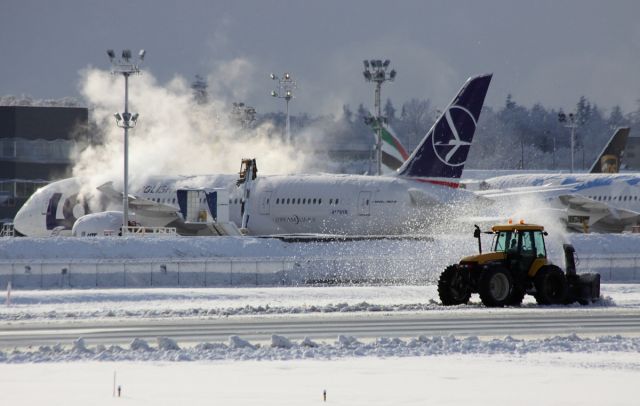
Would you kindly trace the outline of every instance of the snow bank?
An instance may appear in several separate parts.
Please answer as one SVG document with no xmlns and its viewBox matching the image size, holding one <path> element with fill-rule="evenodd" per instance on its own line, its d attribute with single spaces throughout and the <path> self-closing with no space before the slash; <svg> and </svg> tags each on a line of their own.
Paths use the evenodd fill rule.
<svg viewBox="0 0 640 406">
<path fill-rule="evenodd" d="M 93 348 L 87 347 L 82 339 L 75 340 L 73 347 L 68 348 L 58 345 L 52 347 L 44 346 L 32 351 L 23 351 L 16 349 L 6 353 L 0 351 L 0 363 L 26 363 L 82 361 L 203 361 L 216 360 L 272 360 L 319 359 L 323 360 L 350 357 L 405 357 L 468 354 L 494 354 L 521 355 L 533 353 L 568 353 L 619 352 L 636 353 L 640 352 L 640 337 L 604 336 L 593 338 L 583 338 L 575 334 L 565 336 L 558 336 L 542 339 L 518 339 L 508 336 L 502 339 L 482 340 L 475 336 L 460 338 L 453 336 L 421 336 L 407 340 L 383 337 L 367 343 L 360 342 L 355 337 L 340 335 L 335 343 L 316 343 L 308 339 L 296 343 L 282 336 L 273 336 L 270 345 L 253 344 L 238 336 L 230 336 L 228 345 L 217 343 L 201 343 L 189 348 L 181 348 L 173 340 L 166 338 L 159 338 L 157 347 L 152 347 L 147 341 L 140 339 L 133 340 L 128 349 L 117 346 L 106 347 L 102 345 Z"/>
<path fill-rule="evenodd" d="M 422 284 L 435 282 L 442 269 L 462 257 L 477 251 L 476 240 L 466 235 L 441 235 L 419 240 L 412 239 L 394 240 L 390 239 L 344 242 L 323 242 L 287 243 L 276 239 L 244 237 L 78 238 L 0 238 L 0 287 L 11 282 L 14 289 L 102 288 L 245 286 L 294 286 L 307 284 L 369 282 Z M 573 235 L 569 237 L 576 248 L 579 272 L 600 272 L 603 281 L 640 281 L 640 255 L 636 247 L 640 245 L 640 235 L 593 235 Z M 549 240 L 549 256 L 553 262 L 564 264 L 564 257 L 561 248 L 562 236 L 554 236 L 558 241 Z"/>
<path fill-rule="evenodd" d="M 271 238 L 237 237 L 164 237 L 152 238 L 130 237 L 99 237 L 84 238 L 62 237 L 34 238 L 0 238 L 0 260 L 21 260 L 56 259 L 63 260 L 86 259 L 94 260 L 105 259 L 153 259 L 238 258 L 336 258 L 429 257 L 433 260 L 443 257 L 454 259 L 477 251 L 477 241 L 471 237 L 471 228 L 467 234 L 455 235 L 446 234 L 429 236 L 425 239 L 388 239 L 342 242 L 338 241 L 320 242 L 290 243 Z M 569 242 L 575 245 L 577 254 L 635 254 L 640 243 L 640 234 L 570 234 L 561 242 Z M 553 255 L 560 254 L 561 245 L 553 243 L 549 248 Z M 551 235 L 551 239 L 558 237 Z"/>
</svg>

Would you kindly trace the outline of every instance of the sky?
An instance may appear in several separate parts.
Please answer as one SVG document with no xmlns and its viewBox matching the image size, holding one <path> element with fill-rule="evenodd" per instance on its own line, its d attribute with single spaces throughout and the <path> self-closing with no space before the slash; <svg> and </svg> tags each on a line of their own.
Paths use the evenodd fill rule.
<svg viewBox="0 0 640 406">
<path fill-rule="evenodd" d="M 257 108 L 258 112 L 282 111 L 284 103 L 269 96 L 275 85 L 267 75 L 291 72 L 298 85 L 291 106 L 292 113 L 303 111 L 315 115 L 341 112 L 343 103 L 355 109 L 363 101 L 369 108 L 373 103 L 373 86 L 362 79 L 363 59 L 389 59 L 398 73 L 396 81 L 383 85 L 383 98 L 391 98 L 397 105 L 412 98 L 430 98 L 437 106 L 446 104 L 469 75 L 494 72 L 494 78 L 487 99 L 487 105 L 501 107 L 510 92 L 516 102 L 529 106 L 538 101 L 549 107 L 571 110 L 582 94 L 607 111 L 619 104 L 626 112 L 637 110 L 640 88 L 637 72 L 640 65 L 640 2 L 623 0 L 610 2 L 596 0 L 532 1 L 487 0 L 483 1 L 346 1 L 342 0 L 304 1 L 266 0 L 243 1 L 189 0 L 174 1 L 132 0 L 97 1 L 93 0 L 3 0 L 0 4 L 0 95 L 28 95 L 36 99 L 72 96 L 81 98 L 82 72 L 91 67 L 108 70 L 110 66 L 105 49 L 147 49 L 143 74 L 151 75 L 162 85 L 179 76 L 191 83 L 196 73 L 208 78 L 211 92 L 225 101 L 242 101 Z"/>
</svg>

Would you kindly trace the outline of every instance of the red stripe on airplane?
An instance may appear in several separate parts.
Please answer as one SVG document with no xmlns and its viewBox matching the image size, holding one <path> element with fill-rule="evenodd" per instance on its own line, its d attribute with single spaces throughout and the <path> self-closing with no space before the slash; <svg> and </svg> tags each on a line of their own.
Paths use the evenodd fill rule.
<svg viewBox="0 0 640 406">
<path fill-rule="evenodd" d="M 436 185 L 445 186 L 457 189 L 458 187 L 459 189 L 459 183 L 457 182 L 442 181 L 438 180 L 431 179 L 411 178 L 409 178 L 409 180 L 418 181 L 418 182 L 435 184 Z"/>
</svg>

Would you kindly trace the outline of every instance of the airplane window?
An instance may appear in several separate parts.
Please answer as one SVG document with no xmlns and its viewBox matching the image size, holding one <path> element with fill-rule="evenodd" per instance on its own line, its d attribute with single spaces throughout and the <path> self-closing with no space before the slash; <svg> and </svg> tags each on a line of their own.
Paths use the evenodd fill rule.
<svg viewBox="0 0 640 406">
<path fill-rule="evenodd" d="M 279 204 L 279 198 L 276 199 L 276 204 Z"/>
<path fill-rule="evenodd" d="M 269 204 L 269 198 L 267 198 L 266 203 L 268 206 Z"/>
<path fill-rule="evenodd" d="M 322 199 L 319 199 L 318 204 L 322 204 Z"/>
<path fill-rule="evenodd" d="M 289 204 L 290 202 L 290 198 L 287 198 L 286 203 Z"/>
<path fill-rule="evenodd" d="M 302 200 L 302 204 L 306 204 L 306 198 L 303 198 Z"/>
<path fill-rule="evenodd" d="M 313 200 L 313 204 L 316 204 L 316 200 L 315 197 Z"/>
<path fill-rule="evenodd" d="M 369 201 L 367 198 L 366 203 L 367 207 L 369 205 Z"/>
<path fill-rule="evenodd" d="M 237 204 L 238 203 L 238 199 L 236 197 L 234 203 Z"/>
<path fill-rule="evenodd" d="M 173 201 L 172 201 L 174 205 L 176 202 L 176 198 L 173 198 Z"/>
<path fill-rule="evenodd" d="M 299 197 L 297 200 L 297 204 L 300 204 L 301 203 L 301 199 Z"/>
<path fill-rule="evenodd" d="M 332 205 L 333 203 L 333 199 L 330 199 L 329 204 Z"/>
<path fill-rule="evenodd" d="M 339 202 L 339 199 L 336 199 L 335 202 L 336 206 Z"/>
</svg>

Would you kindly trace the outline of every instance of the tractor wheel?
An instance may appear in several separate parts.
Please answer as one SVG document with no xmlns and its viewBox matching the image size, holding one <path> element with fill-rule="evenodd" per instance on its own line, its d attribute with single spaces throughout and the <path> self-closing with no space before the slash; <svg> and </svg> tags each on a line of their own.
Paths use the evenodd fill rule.
<svg viewBox="0 0 640 406">
<path fill-rule="evenodd" d="M 548 266 L 540 269 L 535 276 L 534 283 L 536 290 L 535 297 L 538 304 L 545 305 L 549 305 L 564 304 L 568 295 L 568 283 L 565 275 L 558 267 L 549 267 Z"/>
<path fill-rule="evenodd" d="M 471 288 L 468 282 L 467 271 L 460 270 L 457 265 L 449 265 L 441 274 L 438 283 L 438 291 L 440 299 L 445 306 L 454 305 L 465 304 L 468 302 L 471 295 Z"/>
<path fill-rule="evenodd" d="M 486 269 L 481 275 L 479 283 L 479 292 L 482 303 L 488 307 L 501 307 L 509 303 L 513 287 L 513 278 L 508 270 L 500 267 Z"/>
<path fill-rule="evenodd" d="M 514 306 L 519 306 L 521 305 L 523 300 L 526 293 L 525 290 L 520 287 L 518 287 L 514 286 L 511 296 L 507 303 L 507 305 Z"/>
</svg>

